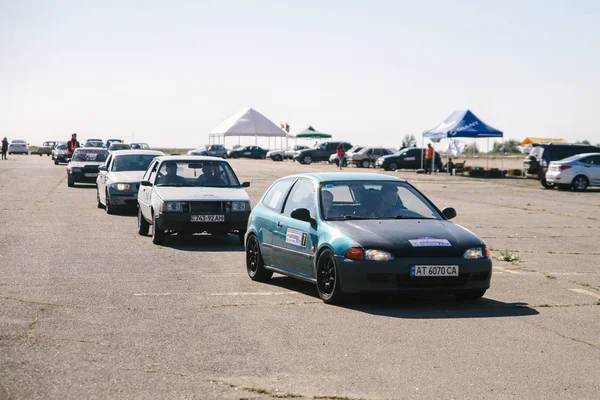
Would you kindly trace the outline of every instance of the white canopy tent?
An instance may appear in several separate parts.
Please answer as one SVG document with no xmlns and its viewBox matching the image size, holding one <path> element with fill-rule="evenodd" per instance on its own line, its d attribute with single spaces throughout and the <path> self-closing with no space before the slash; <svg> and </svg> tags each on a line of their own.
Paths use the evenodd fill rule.
<svg viewBox="0 0 600 400">
<path fill-rule="evenodd" d="M 225 137 L 237 136 L 239 143 L 239 138 L 243 136 L 247 137 L 251 136 L 255 137 L 255 143 L 256 145 L 259 137 L 268 137 L 270 142 L 270 138 L 279 138 L 283 141 L 288 133 L 259 112 L 249 107 L 240 110 L 222 122 L 209 133 L 209 143 L 220 143 L 225 144 Z"/>
</svg>

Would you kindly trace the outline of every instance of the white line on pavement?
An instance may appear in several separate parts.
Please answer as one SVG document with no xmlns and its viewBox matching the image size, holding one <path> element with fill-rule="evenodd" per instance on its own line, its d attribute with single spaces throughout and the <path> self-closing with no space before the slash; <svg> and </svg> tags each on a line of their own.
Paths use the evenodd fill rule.
<svg viewBox="0 0 600 400">
<path fill-rule="evenodd" d="M 600 299 L 600 294 L 591 292 L 583 289 L 568 289 L 571 291 L 578 293 L 584 294 Z"/>
</svg>

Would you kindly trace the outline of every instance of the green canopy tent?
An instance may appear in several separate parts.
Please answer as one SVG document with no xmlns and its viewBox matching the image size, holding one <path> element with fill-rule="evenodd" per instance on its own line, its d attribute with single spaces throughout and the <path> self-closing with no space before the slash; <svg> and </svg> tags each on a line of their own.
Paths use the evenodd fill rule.
<svg viewBox="0 0 600 400">
<path fill-rule="evenodd" d="M 332 135 L 315 130 L 312 126 L 310 126 L 301 132 L 295 135 L 297 139 L 325 139 L 330 138 L 333 136 Z"/>
</svg>

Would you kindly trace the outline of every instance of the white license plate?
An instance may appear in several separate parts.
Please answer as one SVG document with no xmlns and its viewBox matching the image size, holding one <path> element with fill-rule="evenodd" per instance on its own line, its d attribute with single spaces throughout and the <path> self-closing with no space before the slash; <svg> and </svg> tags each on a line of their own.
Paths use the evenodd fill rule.
<svg viewBox="0 0 600 400">
<path fill-rule="evenodd" d="M 443 276 L 459 276 L 459 265 L 412 265 L 410 268 L 410 276 L 413 277 Z"/>
<path fill-rule="evenodd" d="M 85 175 L 84 173 L 85 177 L 97 177 L 98 174 L 96 173 L 85 173 Z"/>
<path fill-rule="evenodd" d="M 224 215 L 191 215 L 191 222 L 224 222 Z"/>
</svg>

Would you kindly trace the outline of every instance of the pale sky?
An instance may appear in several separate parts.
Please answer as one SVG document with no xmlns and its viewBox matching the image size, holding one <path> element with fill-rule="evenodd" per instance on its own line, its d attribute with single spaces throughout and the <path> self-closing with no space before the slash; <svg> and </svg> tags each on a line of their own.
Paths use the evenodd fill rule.
<svg viewBox="0 0 600 400">
<path fill-rule="evenodd" d="M 584 140 L 600 143 L 600 128 L 597 122 L 600 106 L 600 1 L 510 0 L 329 1 L 325 0 L 280 1 L 125 1 L 52 1 L 0 0 L 0 136 L 12 139 L 25 139 L 35 146 L 45 140 L 67 140 L 73 131 L 81 138 L 115 138 L 148 142 L 151 146 L 192 147 L 208 142 L 208 132 L 242 107 L 252 107 L 277 123 L 288 121 L 294 134 L 310 125 L 343 141 L 397 147 L 406 133 L 420 137 L 421 131 L 435 127 L 454 110 L 469 109 L 486 123 L 504 132 L 505 139 L 523 139 L 528 136 L 561 137 L 569 141 Z"/>
</svg>

